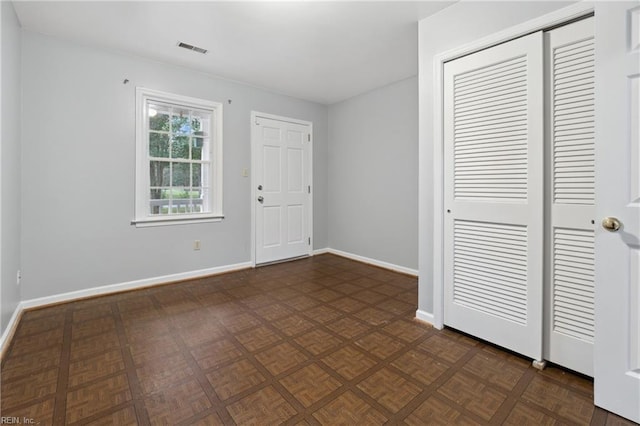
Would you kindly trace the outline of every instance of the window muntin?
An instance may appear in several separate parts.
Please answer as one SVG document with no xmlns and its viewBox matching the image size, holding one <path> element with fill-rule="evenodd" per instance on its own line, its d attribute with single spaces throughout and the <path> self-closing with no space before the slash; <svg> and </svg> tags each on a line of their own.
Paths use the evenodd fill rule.
<svg viewBox="0 0 640 426">
<path fill-rule="evenodd" d="M 138 88 L 138 164 L 137 179 L 136 224 L 221 219 L 222 215 L 221 207 L 222 193 L 221 124 L 222 107 L 219 103 Z"/>
</svg>

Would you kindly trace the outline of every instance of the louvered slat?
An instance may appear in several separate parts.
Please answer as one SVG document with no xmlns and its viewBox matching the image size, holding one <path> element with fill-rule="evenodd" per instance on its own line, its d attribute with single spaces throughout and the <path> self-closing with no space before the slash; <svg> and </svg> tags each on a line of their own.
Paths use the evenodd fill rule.
<svg viewBox="0 0 640 426">
<path fill-rule="evenodd" d="M 522 324 L 526 324 L 527 292 L 527 234 L 526 227 L 520 226 L 456 220 L 454 224 L 453 247 L 454 272 L 453 288 L 454 302 L 461 305 Z"/>
<path fill-rule="evenodd" d="M 527 57 L 517 57 L 506 61 L 457 75 L 454 80 L 454 97 L 453 101 L 454 113 L 454 198 L 459 199 L 479 199 L 522 200 L 527 198 L 527 162 L 528 158 L 527 141 Z"/>
<path fill-rule="evenodd" d="M 593 343 L 594 332 L 594 232 L 589 230 L 582 230 L 555 228 L 553 236 L 553 325 L 554 331 Z"/>
<path fill-rule="evenodd" d="M 594 141 L 594 52 L 593 39 L 587 39 L 557 47 L 553 51 L 553 103 L 552 137 L 553 143 L 553 199 L 556 204 L 572 204 L 593 205 L 595 200 L 595 179 L 594 168 L 595 164 Z"/>
</svg>

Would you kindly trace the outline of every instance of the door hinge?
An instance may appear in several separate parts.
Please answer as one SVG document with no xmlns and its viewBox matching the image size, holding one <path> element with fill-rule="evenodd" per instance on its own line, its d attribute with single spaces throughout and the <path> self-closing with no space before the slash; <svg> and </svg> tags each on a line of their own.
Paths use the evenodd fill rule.
<svg viewBox="0 0 640 426">
<path fill-rule="evenodd" d="M 311 188 L 309 184 L 308 188 L 308 192 L 310 195 L 311 191 Z"/>
<path fill-rule="evenodd" d="M 311 245 L 311 239 L 309 236 L 308 240 L 308 244 Z"/>
<path fill-rule="evenodd" d="M 311 142 L 311 136 L 312 135 L 308 134 L 308 142 Z"/>
</svg>

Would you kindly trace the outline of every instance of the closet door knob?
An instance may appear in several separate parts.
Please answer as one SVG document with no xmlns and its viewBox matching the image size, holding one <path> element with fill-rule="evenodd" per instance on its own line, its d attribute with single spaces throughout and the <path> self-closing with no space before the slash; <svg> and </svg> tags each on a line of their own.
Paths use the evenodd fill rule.
<svg viewBox="0 0 640 426">
<path fill-rule="evenodd" d="M 602 227 L 608 231 L 610 232 L 614 232 L 618 231 L 621 227 L 621 223 L 617 218 L 613 217 L 605 217 L 602 221 Z"/>
</svg>

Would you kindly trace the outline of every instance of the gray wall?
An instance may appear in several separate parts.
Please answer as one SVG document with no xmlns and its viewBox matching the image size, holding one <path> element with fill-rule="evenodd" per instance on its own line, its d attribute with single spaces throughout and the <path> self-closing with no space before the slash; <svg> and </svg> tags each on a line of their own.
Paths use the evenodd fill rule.
<svg viewBox="0 0 640 426">
<path fill-rule="evenodd" d="M 21 202 L 20 161 L 21 78 L 20 73 L 21 39 L 21 30 L 11 2 L 1 1 L 0 5 L 1 11 L 1 86 L 0 90 L 1 106 L 0 122 L 1 136 L 0 153 L 1 165 L 0 234 L 1 238 L 0 255 L 0 300 L 0 334 L 4 333 L 6 326 L 20 299 L 20 288 L 16 283 L 16 275 L 20 267 L 20 206 Z"/>
<path fill-rule="evenodd" d="M 25 160 L 22 167 L 23 195 L 22 296 L 24 300 L 100 286 L 250 261 L 250 178 L 242 177 L 242 168 L 250 168 L 250 111 L 254 110 L 312 121 L 314 125 L 314 248 L 327 247 L 327 107 L 263 91 L 182 68 L 69 43 L 29 32 L 23 32 L 23 124 L 22 155 Z M 135 86 L 149 88 L 224 102 L 224 221 L 213 223 L 141 228 L 129 225 L 134 213 L 135 120 Z M 201 240 L 201 251 L 192 251 L 194 239 Z"/>
<path fill-rule="evenodd" d="M 428 313 L 433 313 L 433 268 L 434 250 L 442 250 L 442 247 L 433 247 L 433 211 L 434 207 L 433 174 L 433 61 L 434 55 L 462 46 L 484 37 L 567 6 L 572 2 L 459 2 L 419 22 L 419 40 L 420 144 L 420 205 L 419 268 L 420 272 L 418 309 Z"/>
<path fill-rule="evenodd" d="M 329 247 L 335 249 L 413 269 L 418 267 L 418 96 L 417 77 L 413 77 L 330 106 L 329 117 Z"/>
</svg>

